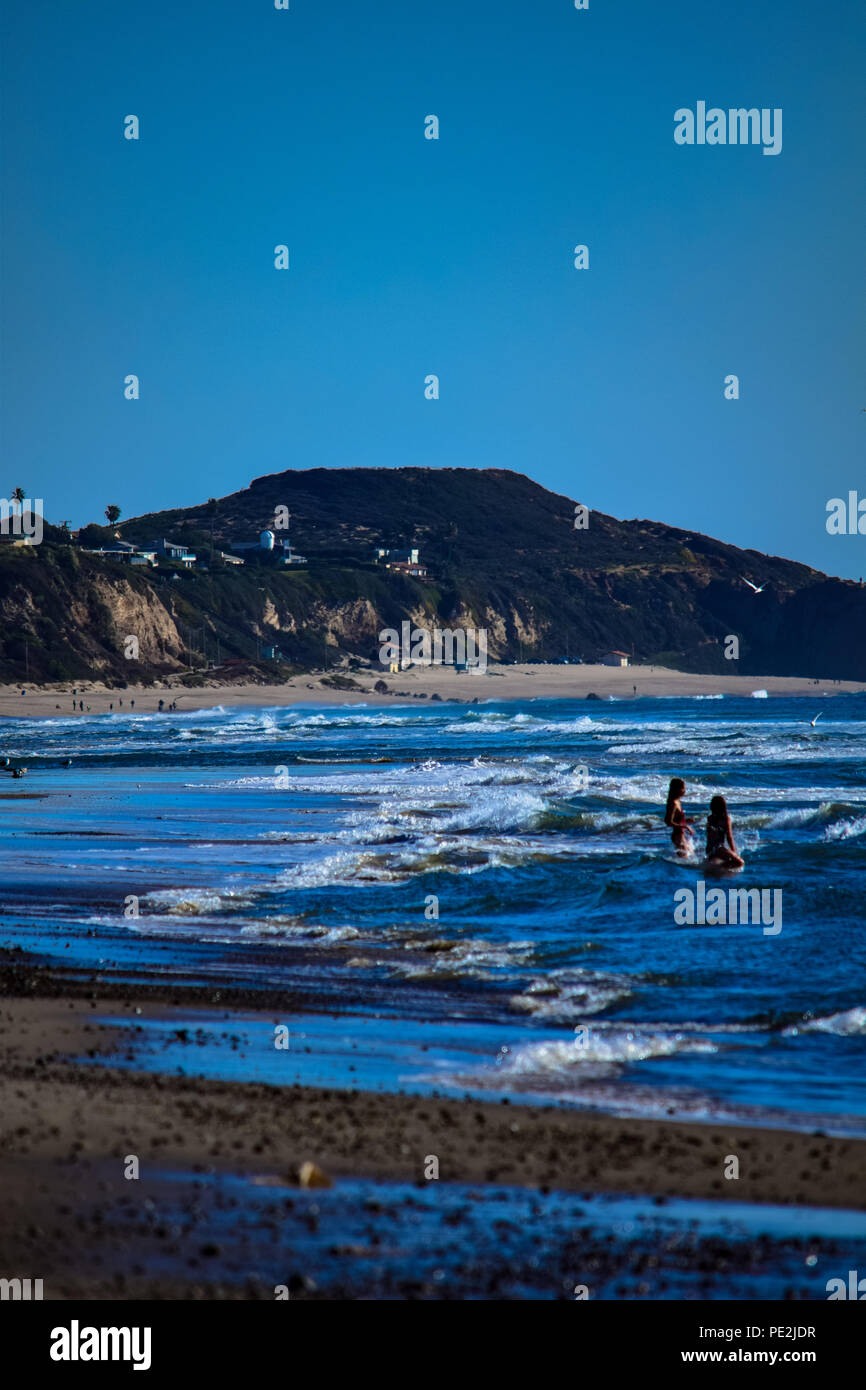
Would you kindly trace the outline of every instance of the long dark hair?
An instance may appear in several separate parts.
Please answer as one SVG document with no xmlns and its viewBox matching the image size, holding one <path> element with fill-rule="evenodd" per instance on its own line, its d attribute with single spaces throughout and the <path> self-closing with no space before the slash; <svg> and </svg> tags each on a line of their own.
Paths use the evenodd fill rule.
<svg viewBox="0 0 866 1390">
<path fill-rule="evenodd" d="M 710 819 L 720 823 L 726 822 L 728 818 L 728 811 L 725 797 L 721 795 L 716 795 L 711 799 L 710 806 Z"/>
<path fill-rule="evenodd" d="M 665 812 L 665 824 L 669 826 L 672 825 L 673 804 L 685 792 L 685 782 L 680 778 L 676 777 L 671 779 L 669 787 Z"/>
</svg>

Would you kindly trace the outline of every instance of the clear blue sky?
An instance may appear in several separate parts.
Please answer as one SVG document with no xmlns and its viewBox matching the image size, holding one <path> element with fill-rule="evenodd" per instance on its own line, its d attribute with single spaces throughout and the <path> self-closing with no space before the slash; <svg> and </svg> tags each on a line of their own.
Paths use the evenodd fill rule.
<svg viewBox="0 0 866 1390">
<path fill-rule="evenodd" d="M 293 0 L 287 14 L 267 0 L 174 0 L 11 3 L 3 4 L 3 475 L 0 486 L 44 498 L 47 517 L 82 524 L 116 501 L 126 516 L 224 494 L 281 468 L 418 465 L 509 467 L 616 517 L 650 517 L 855 577 L 866 573 L 866 538 L 826 535 L 826 500 L 866 486 L 866 271 L 866 8 L 861 0 L 593 1 L 585 13 L 564 0 Z M 673 111 L 697 104 L 783 108 L 783 152 L 774 158 L 753 147 L 677 147 Z M 123 139 L 123 117 L 134 112 L 142 123 L 139 143 Z M 574 244 L 590 245 L 590 271 L 573 269 Z M 292 269 L 273 269 L 273 247 L 288 243 Z M 141 400 L 124 401 L 123 378 L 141 376 Z M 440 116 L 441 140 L 423 139 L 424 116 Z M 423 399 L 427 373 L 441 377 L 440 401 Z M 723 399 L 726 374 L 740 376 L 740 401 Z"/>
</svg>

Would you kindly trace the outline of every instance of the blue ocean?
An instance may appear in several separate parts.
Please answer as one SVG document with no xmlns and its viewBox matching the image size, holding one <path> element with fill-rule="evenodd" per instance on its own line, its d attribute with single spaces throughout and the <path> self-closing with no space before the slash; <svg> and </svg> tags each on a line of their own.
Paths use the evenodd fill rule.
<svg viewBox="0 0 866 1390">
<path fill-rule="evenodd" d="M 0 944 L 33 952 L 56 967 L 123 980 L 187 981 L 285 992 L 292 1005 L 292 1080 L 545 1101 L 612 1112 L 866 1133 L 866 908 L 866 697 L 840 695 L 825 701 L 822 718 L 807 699 L 722 697 L 387 706 L 216 708 L 198 712 L 2 720 L 0 755 L 29 768 L 25 779 L 4 781 Z M 731 878 L 706 879 L 706 887 L 779 890 L 780 930 L 767 932 L 759 921 L 677 921 L 677 902 L 704 879 L 700 856 L 678 861 L 662 819 L 668 782 L 676 774 L 687 782 L 683 805 L 701 833 L 711 796 L 725 794 L 745 868 Z M 274 1052 L 263 1032 L 262 1046 L 201 1052 L 200 1067 L 213 1074 L 274 1079 Z M 163 1066 L 174 1043 L 151 1034 L 153 1066 Z"/>
</svg>

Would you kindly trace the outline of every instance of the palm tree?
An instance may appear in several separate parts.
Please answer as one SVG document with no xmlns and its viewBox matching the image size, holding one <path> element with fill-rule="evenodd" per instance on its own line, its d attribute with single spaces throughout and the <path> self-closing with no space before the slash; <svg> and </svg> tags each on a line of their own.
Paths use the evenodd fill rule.
<svg viewBox="0 0 866 1390">
<path fill-rule="evenodd" d="M 110 525 L 115 525 L 118 521 L 121 515 L 121 508 L 113 504 L 107 506 L 104 513 L 109 524 Z"/>
<path fill-rule="evenodd" d="M 13 503 L 17 503 L 20 510 L 25 499 L 25 493 L 21 487 L 16 487 L 11 494 L 11 499 Z"/>
</svg>

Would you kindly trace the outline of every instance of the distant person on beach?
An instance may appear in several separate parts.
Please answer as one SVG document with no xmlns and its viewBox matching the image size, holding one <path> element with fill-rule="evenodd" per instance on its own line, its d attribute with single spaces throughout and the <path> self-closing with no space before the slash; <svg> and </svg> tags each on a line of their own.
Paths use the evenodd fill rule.
<svg viewBox="0 0 866 1390">
<path fill-rule="evenodd" d="M 734 868 L 743 867 L 744 861 L 738 854 L 733 840 L 731 822 L 725 798 L 719 794 L 712 798 L 710 805 L 710 814 L 707 819 L 706 828 L 707 833 L 706 858 L 709 863 Z"/>
<path fill-rule="evenodd" d="M 692 843 L 692 834 L 688 827 L 693 823 L 686 818 L 680 800 L 686 790 L 686 783 L 680 778 L 673 778 L 670 782 L 665 813 L 665 824 L 673 829 L 671 838 L 678 855 L 686 857 L 691 853 Z"/>
</svg>

